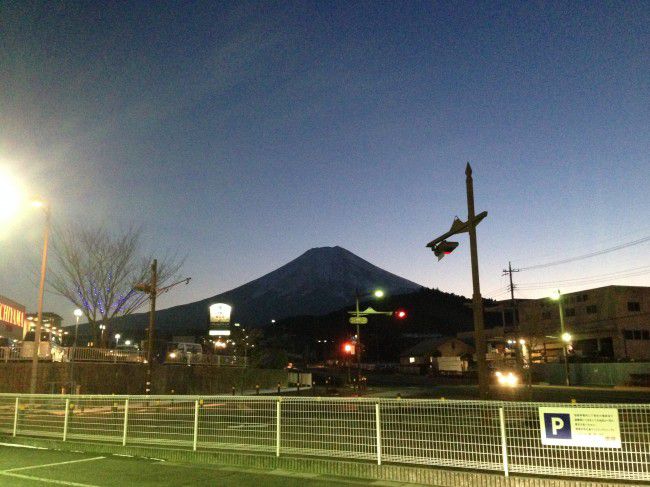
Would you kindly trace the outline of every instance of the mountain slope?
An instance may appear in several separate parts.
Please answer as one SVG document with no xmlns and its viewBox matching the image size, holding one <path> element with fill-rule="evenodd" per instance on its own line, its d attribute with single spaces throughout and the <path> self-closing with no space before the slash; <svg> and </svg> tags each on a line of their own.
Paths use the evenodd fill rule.
<svg viewBox="0 0 650 487">
<path fill-rule="evenodd" d="M 272 319 L 278 320 L 288 317 L 302 315 L 322 315 L 353 304 L 356 289 L 363 293 L 380 287 L 390 295 L 403 294 L 419 290 L 422 286 L 377 267 L 343 248 L 337 246 L 311 249 L 287 264 L 255 280 L 229 291 L 203 300 L 158 311 L 156 315 L 158 333 L 162 335 L 188 335 L 206 332 L 208 323 L 208 306 L 216 301 L 233 305 L 232 322 L 239 322 L 246 326 L 262 326 L 270 323 Z M 118 319 L 114 323 L 115 330 L 124 331 L 144 330 L 147 323 L 147 313 L 140 313 Z"/>
</svg>

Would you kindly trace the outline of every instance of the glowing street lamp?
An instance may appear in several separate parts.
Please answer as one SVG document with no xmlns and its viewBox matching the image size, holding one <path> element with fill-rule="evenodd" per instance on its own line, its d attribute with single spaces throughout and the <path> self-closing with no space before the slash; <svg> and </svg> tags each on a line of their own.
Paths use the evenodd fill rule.
<svg viewBox="0 0 650 487">
<path fill-rule="evenodd" d="M 570 384 L 567 344 L 571 339 L 571 335 L 565 331 L 564 314 L 562 303 L 562 295 L 559 289 L 551 294 L 551 299 L 557 301 L 558 305 L 560 320 L 560 328 L 561 338 L 563 342 L 563 354 L 565 374 L 565 383 L 568 387 Z"/>
<path fill-rule="evenodd" d="M 118 334 L 115 334 L 114 336 L 116 343 L 116 347 L 118 346 L 120 338 L 121 338 L 121 336 L 118 332 Z"/>
</svg>

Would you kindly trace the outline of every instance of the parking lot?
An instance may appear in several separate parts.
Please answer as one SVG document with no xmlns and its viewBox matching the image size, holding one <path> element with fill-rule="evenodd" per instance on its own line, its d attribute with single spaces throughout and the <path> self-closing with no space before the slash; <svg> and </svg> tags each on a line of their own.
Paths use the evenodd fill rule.
<svg viewBox="0 0 650 487">
<path fill-rule="evenodd" d="M 202 465 L 173 463 L 155 459 L 151 459 L 66 452 L 9 445 L 0 445 L 0 485 L 10 485 L 14 487 L 28 487 L 48 485 L 59 485 L 81 487 L 167 486 L 191 486 L 258 487 L 262 485 L 273 487 L 313 487 L 363 485 L 387 485 L 380 482 L 363 482 L 323 476 L 305 475 L 276 470 L 268 472 Z"/>
</svg>

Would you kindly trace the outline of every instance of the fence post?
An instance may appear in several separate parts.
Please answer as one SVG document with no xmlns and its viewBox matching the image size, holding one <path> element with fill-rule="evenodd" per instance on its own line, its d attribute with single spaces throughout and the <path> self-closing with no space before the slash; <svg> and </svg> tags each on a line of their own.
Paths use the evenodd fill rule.
<svg viewBox="0 0 650 487">
<path fill-rule="evenodd" d="M 381 430 L 380 409 L 380 405 L 378 401 L 375 405 L 375 411 L 376 433 L 376 442 L 377 464 L 381 466 L 381 454 L 382 456 L 381 448 Z"/>
<path fill-rule="evenodd" d="M 14 420 L 13 429 L 13 437 L 16 437 L 17 433 L 18 418 L 19 408 L 19 397 L 16 397 L 15 404 Z"/>
<path fill-rule="evenodd" d="M 127 434 L 128 416 L 129 404 L 129 400 L 128 398 L 125 400 L 124 413 L 123 431 L 122 446 L 126 446 Z"/>
<path fill-rule="evenodd" d="M 199 409 L 199 401 L 197 398 L 195 401 L 194 420 L 193 441 L 193 450 L 196 451 L 197 449 L 198 435 L 198 431 Z"/>
<path fill-rule="evenodd" d="M 276 402 L 276 457 L 280 457 L 281 434 L 281 398 L 278 398 Z"/>
<path fill-rule="evenodd" d="M 70 399 L 66 397 L 65 406 L 64 426 L 63 431 L 63 441 L 65 442 L 67 438 L 67 434 L 69 418 L 69 407 Z"/>
<path fill-rule="evenodd" d="M 499 411 L 499 417 L 501 436 L 502 458 L 503 464 L 503 468 L 505 477 L 509 477 L 509 471 L 507 449 L 506 431 L 505 422 L 505 417 L 504 408 L 500 406 Z"/>
</svg>

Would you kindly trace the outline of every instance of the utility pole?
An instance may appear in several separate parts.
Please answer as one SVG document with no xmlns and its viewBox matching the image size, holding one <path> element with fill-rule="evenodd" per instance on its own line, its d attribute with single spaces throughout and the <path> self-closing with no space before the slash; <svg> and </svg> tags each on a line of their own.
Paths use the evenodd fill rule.
<svg viewBox="0 0 650 487">
<path fill-rule="evenodd" d="M 466 222 L 461 221 L 457 216 L 453 221 L 449 231 L 429 242 L 426 246 L 432 250 L 439 260 L 451 253 L 459 246 L 458 242 L 452 242 L 445 240 L 452 236 L 467 232 L 470 238 L 470 245 L 473 291 L 473 311 L 478 377 L 479 395 L 480 399 L 488 399 L 489 393 L 488 372 L 486 358 L 486 346 L 484 332 L 484 326 L 483 305 L 480 290 L 476 227 L 487 215 L 487 210 L 475 215 L 472 170 L 468 162 L 465 170 L 468 217 Z"/>
<path fill-rule="evenodd" d="M 151 390 L 153 350 L 155 333 L 155 316 L 157 289 L 157 259 L 154 259 L 151 268 L 151 279 L 149 287 L 150 303 L 150 309 L 148 335 L 146 383 L 145 394 L 150 396 Z"/>
<path fill-rule="evenodd" d="M 480 290 L 476 228 L 473 187 L 472 169 L 468 161 L 466 168 L 466 183 L 468 214 L 468 230 L 470 242 L 471 264 L 472 270 L 473 292 L 473 304 L 475 336 L 478 371 L 478 377 L 479 395 L 480 399 L 489 399 L 489 391 L 488 374 L 486 356 L 487 350 L 484 333 L 484 320 L 483 305 Z"/>
<path fill-rule="evenodd" d="M 151 277 L 149 283 L 139 283 L 132 289 L 145 293 L 149 295 L 150 303 L 149 323 L 147 343 L 146 364 L 145 394 L 150 396 L 151 390 L 153 350 L 155 331 L 155 320 L 156 298 L 159 291 L 157 287 L 157 259 L 154 259 L 151 266 Z"/>
<path fill-rule="evenodd" d="M 509 265 L 507 270 L 503 269 L 503 275 L 509 274 L 509 280 L 510 284 L 509 286 L 511 297 L 512 324 L 514 330 L 518 332 L 518 315 L 517 304 L 514 295 L 514 291 L 515 287 L 513 283 L 512 273 L 521 271 L 518 269 L 512 269 L 511 263 L 509 260 Z"/>
<path fill-rule="evenodd" d="M 522 342 L 523 338 L 520 337 L 518 314 L 518 307 L 514 295 L 514 291 L 515 287 L 512 276 L 513 272 L 520 272 L 520 269 L 513 269 L 510 261 L 509 261 L 507 270 L 503 270 L 503 276 L 508 275 L 510 284 L 509 286 L 511 298 L 512 324 L 512 329 L 515 334 L 515 359 L 517 367 L 525 376 L 529 387 L 529 392 L 532 385 L 532 378 L 530 369 L 530 365 L 526 359 L 525 354 L 525 342 Z M 504 335 L 506 334 L 505 325 L 505 319 L 504 322 Z M 528 354 L 530 358 L 530 350 Z"/>
<path fill-rule="evenodd" d="M 154 358 L 155 324 L 156 298 L 159 293 L 167 292 L 170 289 L 183 282 L 187 285 L 191 279 L 189 277 L 181 280 L 162 288 L 158 288 L 158 272 L 157 259 L 153 259 L 151 267 L 151 277 L 149 283 L 140 283 L 135 285 L 132 289 L 145 293 L 149 295 L 150 303 L 150 308 L 148 334 L 147 342 L 146 363 L 147 364 L 145 390 L 146 395 L 151 394 L 152 380 L 152 362 Z"/>
</svg>

